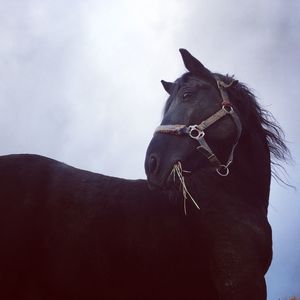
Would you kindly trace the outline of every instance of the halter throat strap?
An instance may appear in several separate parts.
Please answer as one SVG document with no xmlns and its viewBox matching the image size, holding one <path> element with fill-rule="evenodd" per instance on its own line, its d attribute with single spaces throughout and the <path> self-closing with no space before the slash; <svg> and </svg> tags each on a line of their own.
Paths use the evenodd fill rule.
<svg viewBox="0 0 300 300">
<path fill-rule="evenodd" d="M 197 140 L 199 144 L 197 148 L 209 161 L 216 169 L 217 173 L 221 176 L 227 176 L 229 173 L 229 167 L 233 161 L 234 151 L 238 143 L 241 134 L 242 128 L 239 118 L 234 109 L 231 103 L 226 89 L 236 83 L 238 81 L 232 80 L 228 85 L 224 82 L 217 76 L 215 76 L 216 83 L 221 95 L 222 99 L 221 109 L 216 112 L 206 119 L 199 124 L 186 126 L 187 125 L 161 125 L 156 128 L 155 133 L 160 133 L 178 135 L 187 135 L 193 139 Z M 221 119 L 226 115 L 230 116 L 235 124 L 237 130 L 237 134 L 235 140 L 228 158 L 225 163 L 221 163 L 208 144 L 205 139 L 205 129 Z"/>
</svg>

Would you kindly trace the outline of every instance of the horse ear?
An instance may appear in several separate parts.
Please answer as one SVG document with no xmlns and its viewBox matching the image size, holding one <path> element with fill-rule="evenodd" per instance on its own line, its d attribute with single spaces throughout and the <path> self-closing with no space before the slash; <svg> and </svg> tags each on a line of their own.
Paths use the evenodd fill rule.
<svg viewBox="0 0 300 300">
<path fill-rule="evenodd" d="M 187 70 L 191 72 L 192 74 L 197 75 L 203 76 L 207 75 L 211 76 L 211 72 L 207 69 L 205 68 L 203 64 L 194 57 L 185 49 L 181 49 L 183 48 L 179 49 L 180 52 L 185 66 Z"/>
<path fill-rule="evenodd" d="M 168 82 L 163 80 L 161 80 L 161 82 L 165 90 L 168 94 L 172 94 L 171 93 L 172 90 L 173 84 L 172 82 Z"/>
</svg>

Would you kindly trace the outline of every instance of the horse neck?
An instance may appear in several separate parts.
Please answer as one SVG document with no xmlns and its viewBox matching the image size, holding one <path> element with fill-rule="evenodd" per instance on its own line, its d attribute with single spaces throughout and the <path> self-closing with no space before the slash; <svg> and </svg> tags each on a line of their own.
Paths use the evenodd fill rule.
<svg viewBox="0 0 300 300">
<path fill-rule="evenodd" d="M 270 153 L 265 134 L 260 126 L 255 128 L 246 129 L 240 139 L 232 171 L 233 171 L 235 185 L 239 186 L 240 193 L 243 194 L 247 201 L 251 201 L 255 205 L 261 205 L 267 209 L 269 200 L 269 197 L 271 174 Z"/>
</svg>

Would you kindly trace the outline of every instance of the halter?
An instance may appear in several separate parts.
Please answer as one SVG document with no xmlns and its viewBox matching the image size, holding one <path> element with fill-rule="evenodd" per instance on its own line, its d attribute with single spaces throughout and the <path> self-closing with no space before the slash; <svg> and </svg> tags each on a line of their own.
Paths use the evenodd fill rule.
<svg viewBox="0 0 300 300">
<path fill-rule="evenodd" d="M 242 128 L 241 123 L 238 116 L 234 110 L 226 89 L 237 81 L 233 80 L 228 84 L 220 80 L 218 76 L 215 76 L 215 79 L 222 98 L 221 109 L 216 112 L 209 117 L 198 125 L 188 125 L 190 126 L 182 125 L 161 125 L 156 128 L 155 133 L 160 133 L 178 135 L 187 135 L 191 138 L 196 140 L 200 144 L 197 148 L 209 161 L 216 169 L 217 173 L 221 176 L 227 176 L 229 173 L 229 167 L 233 161 L 234 151 L 238 143 L 241 134 Z M 205 129 L 216 122 L 222 118 L 227 115 L 230 116 L 235 124 L 237 129 L 237 135 L 235 141 L 228 158 L 226 162 L 222 164 L 215 154 L 213 152 L 208 144 L 205 139 Z"/>
</svg>

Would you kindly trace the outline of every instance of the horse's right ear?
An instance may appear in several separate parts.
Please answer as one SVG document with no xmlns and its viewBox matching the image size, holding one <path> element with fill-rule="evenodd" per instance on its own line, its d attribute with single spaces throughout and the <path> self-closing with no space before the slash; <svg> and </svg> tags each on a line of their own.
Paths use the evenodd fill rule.
<svg viewBox="0 0 300 300">
<path fill-rule="evenodd" d="M 173 86 L 173 83 L 172 82 L 168 82 L 163 80 L 161 80 L 161 82 L 165 90 L 168 94 L 171 94 Z"/>
<path fill-rule="evenodd" d="M 178 50 L 180 51 L 180 52 L 185 66 L 187 70 L 191 72 L 192 74 L 202 76 L 211 76 L 211 72 L 207 69 L 204 66 L 204 65 L 193 56 L 185 49 L 182 48 Z"/>
</svg>

